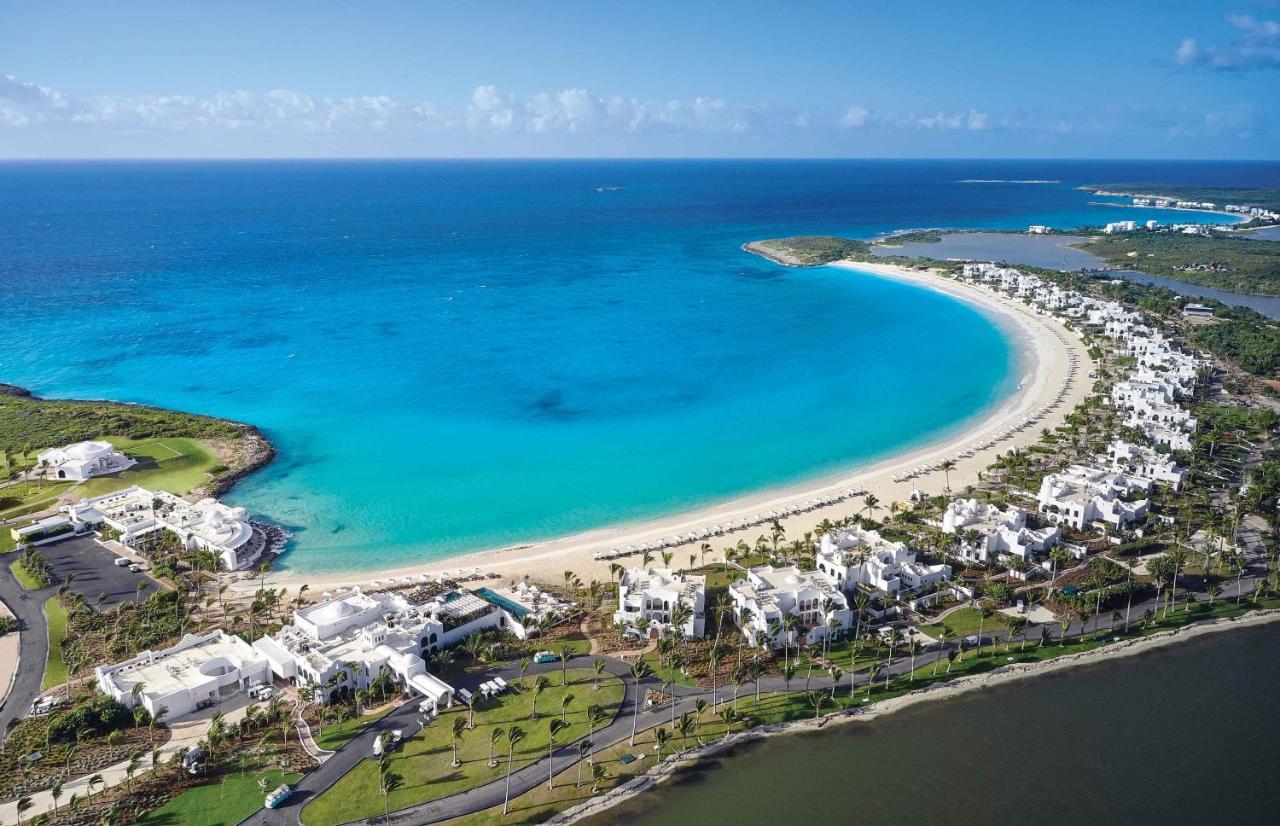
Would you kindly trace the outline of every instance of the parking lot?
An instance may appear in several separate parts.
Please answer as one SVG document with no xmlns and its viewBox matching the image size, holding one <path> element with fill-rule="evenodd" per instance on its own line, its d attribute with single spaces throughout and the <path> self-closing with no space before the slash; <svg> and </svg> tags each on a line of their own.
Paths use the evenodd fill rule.
<svg viewBox="0 0 1280 826">
<path fill-rule="evenodd" d="M 130 571 L 127 567 L 120 567 L 114 564 L 120 557 L 104 548 L 89 536 L 71 538 L 37 548 L 53 568 L 57 582 L 64 582 L 74 573 L 71 590 L 83 596 L 90 606 L 103 610 L 123 602 L 131 602 L 138 598 L 138 583 L 146 583 L 143 598 L 159 588 L 156 582 L 146 575 Z M 106 597 L 99 603 L 100 596 Z"/>
</svg>

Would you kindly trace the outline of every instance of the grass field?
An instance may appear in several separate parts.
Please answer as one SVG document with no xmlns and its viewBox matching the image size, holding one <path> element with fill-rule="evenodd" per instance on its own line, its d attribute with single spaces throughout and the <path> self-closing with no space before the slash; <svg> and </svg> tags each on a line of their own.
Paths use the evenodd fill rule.
<svg viewBox="0 0 1280 826">
<path fill-rule="evenodd" d="M 921 626 L 921 631 L 937 640 L 944 625 L 950 627 L 955 638 L 978 634 L 981 615 L 979 611 L 970 607 L 964 607 L 948 615 L 938 623 Z M 998 630 L 1004 630 L 1005 626 L 993 615 L 988 617 L 982 623 L 982 631 L 984 636 Z"/>
<path fill-rule="evenodd" d="M 258 781 L 265 778 L 268 791 L 284 783 L 295 783 L 302 775 L 287 774 L 276 768 L 259 773 L 234 774 L 225 777 L 222 782 L 192 789 L 178 796 L 162 807 L 147 814 L 136 822 L 141 826 L 233 826 L 263 806 L 264 796 Z"/>
<path fill-rule="evenodd" d="M 598 690 L 592 688 L 593 672 L 587 669 L 569 669 L 569 686 L 561 687 L 558 673 L 547 674 L 551 685 L 538 696 L 539 719 L 530 720 L 532 690 L 514 691 L 475 711 L 476 728 L 467 730 L 459 747 L 460 767 L 451 766 L 452 721 L 466 718 L 467 708 L 458 705 L 443 713 L 421 733 L 408 739 L 391 757 L 391 768 L 404 778 L 404 785 L 389 796 L 392 811 L 475 787 L 505 776 L 506 738 L 493 747 L 495 755 L 503 757 L 494 768 L 487 765 L 490 749 L 490 733 L 496 728 L 520 727 L 528 736 L 515 748 L 515 766 L 535 761 L 547 753 L 549 721 L 560 717 L 561 698 L 567 694 L 574 698 L 565 719 L 570 726 L 557 737 L 557 743 L 567 743 L 588 734 L 586 708 L 592 704 L 601 705 L 611 720 L 623 698 L 623 685 L 617 678 L 605 675 Z M 383 800 L 378 791 L 378 763 L 368 758 L 304 808 L 301 821 L 309 826 L 326 826 L 383 814 Z"/>
<path fill-rule="evenodd" d="M 41 510 L 55 502 L 59 494 L 71 486 L 71 482 L 24 482 L 0 488 L 0 519 L 12 518 Z"/>
<path fill-rule="evenodd" d="M 5 553 L 14 550 L 16 544 L 11 534 L 9 529 L 6 527 L 0 530 L 0 553 Z"/>
<path fill-rule="evenodd" d="M 138 462 L 133 468 L 120 473 L 88 480 L 80 485 L 76 493 L 87 497 L 104 494 L 136 484 L 149 489 L 165 490 L 179 495 L 187 493 L 205 482 L 210 471 L 219 464 L 218 456 L 210 446 L 196 439 L 182 438 L 166 438 L 137 441 L 124 438 L 112 437 L 107 440 Z"/>
<path fill-rule="evenodd" d="M 48 626 L 49 644 L 48 654 L 41 687 L 42 691 L 67 681 L 68 676 L 67 668 L 61 657 L 61 645 L 67 634 L 68 614 L 56 596 L 45 601 L 44 610 Z"/>
<path fill-rule="evenodd" d="M 18 559 L 14 559 L 9 565 L 11 571 L 22 587 L 27 590 L 38 590 L 44 587 L 27 572 Z M 4 533 L 8 534 L 8 529 L 4 529 Z"/>
<path fill-rule="evenodd" d="M 358 734 L 367 726 L 384 716 L 392 710 L 395 706 L 388 706 L 382 709 L 340 722 L 325 724 L 322 736 L 315 737 L 315 741 L 320 748 L 331 751 L 336 750 Z M 313 735 L 317 729 L 313 726 Z"/>
</svg>

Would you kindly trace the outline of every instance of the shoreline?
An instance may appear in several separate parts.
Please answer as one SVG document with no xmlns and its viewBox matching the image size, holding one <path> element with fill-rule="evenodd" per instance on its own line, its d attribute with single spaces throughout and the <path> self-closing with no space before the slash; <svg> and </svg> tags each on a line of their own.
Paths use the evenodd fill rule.
<svg viewBox="0 0 1280 826">
<path fill-rule="evenodd" d="M 953 490 L 962 490 L 999 455 L 1037 440 L 1040 427 L 1055 427 L 1087 394 L 1089 381 L 1077 374 L 1060 401 L 1055 400 L 1063 383 L 1072 375 L 1071 354 L 1076 355 L 1076 371 L 1086 371 L 1092 363 L 1079 339 L 1050 316 L 1038 314 L 1023 304 L 969 284 L 891 264 L 842 260 L 828 264 L 863 274 L 891 278 L 936 291 L 973 306 L 1003 327 L 1019 354 L 1020 387 L 978 417 L 924 444 L 913 445 L 867 464 L 802 482 L 758 491 L 675 514 L 607 526 L 580 533 L 496 549 L 481 550 L 385 568 L 374 565 L 330 572 L 280 571 L 265 577 L 270 587 L 307 585 L 314 592 L 407 577 L 479 570 L 507 579 L 550 579 L 548 572 L 570 569 L 585 579 L 608 580 L 610 560 L 593 559 L 594 552 L 649 542 L 790 507 L 825 496 L 856 490 L 876 495 L 883 507 L 894 501 L 905 502 L 915 488 L 939 494 L 945 475 L 936 470 L 912 481 L 895 481 L 896 476 L 969 449 L 1052 405 L 1051 410 L 1037 428 L 1021 430 L 958 461 L 950 476 Z M 825 518 L 840 518 L 861 508 L 860 500 L 845 500 L 780 518 L 788 536 L 799 536 Z M 708 540 L 714 547 L 710 559 L 719 561 L 724 547 L 743 539 L 749 542 L 768 529 L 754 525 L 724 532 Z M 684 553 L 698 553 L 700 540 L 674 548 L 679 560 Z M 623 564 L 638 563 L 640 556 L 619 558 Z"/>
<path fill-rule="evenodd" d="M 814 719 L 796 720 L 748 729 L 678 755 L 669 756 L 644 773 L 604 793 L 555 815 L 547 823 L 570 824 L 595 816 L 633 799 L 709 759 L 741 746 L 760 742 L 769 738 L 816 732 L 827 727 L 870 722 L 914 706 L 942 701 L 968 693 L 1027 679 L 1040 678 L 1084 666 L 1095 665 L 1157 650 L 1191 639 L 1280 621 L 1280 609 L 1259 609 L 1236 618 L 1206 620 L 1148 636 L 1105 645 L 1095 649 L 1039 662 L 1004 665 L 985 673 L 961 677 L 874 703 L 869 707 L 855 707 Z"/>
</svg>

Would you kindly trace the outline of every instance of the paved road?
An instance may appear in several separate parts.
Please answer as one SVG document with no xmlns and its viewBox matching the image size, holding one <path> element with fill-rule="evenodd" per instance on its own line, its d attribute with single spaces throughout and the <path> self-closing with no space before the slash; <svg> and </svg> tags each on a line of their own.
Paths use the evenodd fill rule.
<svg viewBox="0 0 1280 826">
<path fill-rule="evenodd" d="M 382 732 L 399 727 L 416 733 L 419 727 L 416 705 L 411 703 L 392 713 L 334 754 L 325 764 L 302 779 L 294 798 L 284 808 L 272 811 L 261 810 L 243 823 L 247 824 L 297 824 L 303 806 L 370 755 L 374 738 Z M 359 822 L 364 826 L 389 823 L 404 826 L 433 823 L 500 805 L 505 797 L 505 778 L 469 790 L 391 813 L 389 820 L 380 816 Z M 624 678 L 626 694 L 615 720 L 592 737 L 598 751 L 630 738 L 636 700 L 627 665 L 614 658 L 596 655 L 575 657 L 569 665 L 579 669 L 598 659 L 604 661 L 608 672 Z M 760 680 L 761 693 L 832 689 L 829 675 L 815 670 L 807 681 L 803 671 L 787 685 L 781 677 L 765 677 Z M 511 773 L 511 800 L 548 779 L 546 756 Z M 932 646 L 915 657 L 916 673 L 923 676 L 933 669 L 935 661 L 943 668 L 953 644 Z M 507 664 L 482 675 L 471 673 L 454 681 L 456 686 L 472 688 L 498 674 L 510 682 L 518 677 L 518 666 Z M 711 692 L 677 685 L 675 715 L 692 710 L 696 699 L 711 700 Z M 641 711 L 636 726 L 639 732 L 671 723 L 671 706 L 653 711 Z M 990 630 L 984 630 L 983 656 L 990 656 L 996 646 L 1004 643 L 1008 635 L 994 618 Z M 577 759 L 576 747 L 571 742 L 555 751 L 552 758 L 555 774 L 572 766 Z M 865 670 L 843 675 L 836 691 L 865 690 L 867 679 Z M 1154 598 L 1133 604 L 1131 615 L 1133 624 L 1141 621 L 1145 609 L 1161 610 Z M 898 655 L 888 673 L 892 678 L 910 672 L 910 657 Z M 1240 592 L 1248 595 L 1262 569 L 1254 569 L 1240 581 Z M 528 674 L 559 672 L 559 663 L 530 667 Z M 1220 601 L 1235 599 L 1236 582 L 1224 583 Z M 1045 624 L 1053 644 L 1060 640 L 1063 633 L 1059 624 Z M 716 695 L 721 704 L 731 701 L 732 687 L 720 686 Z M 1110 630 L 1110 610 L 1099 615 L 1099 626 Z M 752 682 L 742 686 L 739 696 L 743 699 L 757 690 Z M 1025 645 L 1039 645 L 1040 632 L 1031 633 Z M 642 690 L 659 686 L 655 678 L 641 684 Z M 1066 632 L 1070 638 L 1082 632 L 1078 623 Z M 1013 650 L 1021 644 L 1020 636 L 1009 641 Z M 1097 633 L 1090 616 L 1086 633 Z M 876 679 L 883 680 L 886 673 L 883 669 Z M 975 654 L 971 651 L 964 654 L 967 659 Z"/>
<path fill-rule="evenodd" d="M 43 604 L 56 589 L 52 587 L 38 591 L 25 591 L 9 571 L 9 564 L 19 555 L 14 552 L 0 556 L 0 597 L 10 609 L 18 621 L 20 630 L 19 668 L 11 690 L 0 706 L 0 737 L 2 737 L 9 721 L 25 715 L 30 709 L 33 700 L 39 695 L 48 649 L 47 627 L 42 608 Z"/>
</svg>

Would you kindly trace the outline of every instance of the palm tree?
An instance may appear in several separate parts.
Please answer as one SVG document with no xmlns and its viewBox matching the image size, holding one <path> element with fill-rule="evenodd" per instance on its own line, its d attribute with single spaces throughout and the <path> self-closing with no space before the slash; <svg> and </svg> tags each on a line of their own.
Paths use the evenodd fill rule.
<svg viewBox="0 0 1280 826">
<path fill-rule="evenodd" d="M 949 494 L 951 490 L 949 482 L 949 475 L 950 471 L 956 468 L 956 462 L 950 459 L 946 459 L 938 466 L 944 471 L 944 482 L 945 490 L 944 492 Z"/>
<path fill-rule="evenodd" d="M 564 729 L 568 727 L 567 724 L 557 719 L 550 719 L 548 727 L 548 790 L 554 789 L 554 768 L 553 751 L 557 735 Z"/>
<path fill-rule="evenodd" d="M 103 786 L 105 782 L 103 776 L 99 773 L 95 773 L 90 777 L 86 783 L 86 787 L 88 791 L 87 797 L 91 800 L 94 792 L 93 791 L 95 786 Z"/>
<path fill-rule="evenodd" d="M 452 757 L 451 766 L 455 768 L 459 767 L 461 763 L 458 758 L 458 744 L 462 739 L 467 729 L 467 721 L 460 717 L 455 717 L 453 722 L 451 743 L 452 747 Z"/>
<path fill-rule="evenodd" d="M 33 806 L 33 802 L 29 796 L 23 796 L 18 798 L 16 805 L 18 820 L 18 826 L 21 826 L 23 814 Z"/>
<path fill-rule="evenodd" d="M 566 644 L 560 647 L 558 654 L 562 668 L 562 687 L 567 685 L 567 663 L 574 653 L 573 646 Z"/>
<path fill-rule="evenodd" d="M 874 683 L 882 667 L 879 663 L 873 663 L 869 666 L 868 673 L 868 678 L 866 694 L 866 698 L 870 698 Z"/>
<path fill-rule="evenodd" d="M 682 744 L 681 752 L 687 750 L 687 741 L 689 734 L 693 731 L 695 722 L 694 717 L 688 712 L 684 712 L 679 719 L 676 730 L 680 733 Z"/>
<path fill-rule="evenodd" d="M 1172 571 L 1170 576 L 1171 590 L 1169 600 L 1166 604 L 1165 613 L 1166 617 L 1168 613 L 1169 607 L 1176 602 L 1176 598 L 1177 580 L 1181 567 L 1185 564 L 1187 555 L 1185 550 L 1180 547 L 1176 546 L 1166 553 L 1172 566 Z"/>
<path fill-rule="evenodd" d="M 532 688 L 530 720 L 537 720 L 537 711 L 536 706 L 539 695 L 548 688 L 550 684 L 548 679 L 543 675 L 538 675 L 535 680 Z"/>
<path fill-rule="evenodd" d="M 634 681 L 635 695 L 633 717 L 633 726 L 629 741 L 629 746 L 634 746 L 639 712 L 644 700 L 640 685 L 642 681 L 650 676 L 651 671 L 647 663 L 642 659 L 637 659 L 631 666 L 631 675 Z"/>
<path fill-rule="evenodd" d="M 604 764 L 592 764 L 592 772 L 593 784 L 591 790 L 592 795 L 599 793 L 599 784 L 610 775 Z"/>
<path fill-rule="evenodd" d="M 583 761 L 587 759 L 591 751 L 593 745 L 590 738 L 584 738 L 577 743 L 578 754 L 577 769 L 577 775 L 575 783 L 575 788 L 580 788 L 582 777 L 582 767 Z"/>
<path fill-rule="evenodd" d="M 492 768 L 497 766 L 497 761 L 494 755 L 494 751 L 496 744 L 505 734 L 505 730 L 500 727 L 496 726 L 490 731 L 490 747 L 489 756 L 487 761 L 487 765 Z"/>
<path fill-rule="evenodd" d="M 834 702 L 837 689 L 841 678 L 844 672 L 838 667 L 832 664 L 827 671 L 832 680 L 832 686 L 830 694 L 830 698 Z"/>
<path fill-rule="evenodd" d="M 50 794 L 53 805 L 53 812 L 55 819 L 58 812 L 58 803 L 63 791 L 63 783 L 59 781 L 54 783 L 50 790 Z"/>
<path fill-rule="evenodd" d="M 821 709 L 831 700 L 825 691 L 814 691 L 807 694 L 807 699 L 809 703 L 814 709 L 816 719 L 821 715 Z"/>
<path fill-rule="evenodd" d="M 600 680 L 605 670 L 605 661 L 596 659 L 593 664 L 593 690 L 598 690 L 600 686 Z"/>
<path fill-rule="evenodd" d="M 561 699 L 561 721 L 565 722 L 566 713 L 568 708 L 575 698 L 571 693 L 565 693 Z"/>
<path fill-rule="evenodd" d="M 508 814 L 509 806 L 510 780 L 513 760 L 514 746 L 525 738 L 525 732 L 519 727 L 513 725 L 507 732 L 507 737 L 509 746 L 508 757 L 508 765 L 506 774 L 503 811 L 504 816 Z"/>
<path fill-rule="evenodd" d="M 384 753 L 384 759 L 379 762 L 379 785 L 378 790 L 384 800 L 384 818 L 389 820 L 389 795 L 403 785 L 403 777 L 390 769 L 390 760 L 386 759 Z"/>
<path fill-rule="evenodd" d="M 672 735 L 667 729 L 660 727 L 655 730 L 655 750 L 657 751 L 659 759 L 661 759 L 663 750 L 670 739 Z"/>
</svg>

